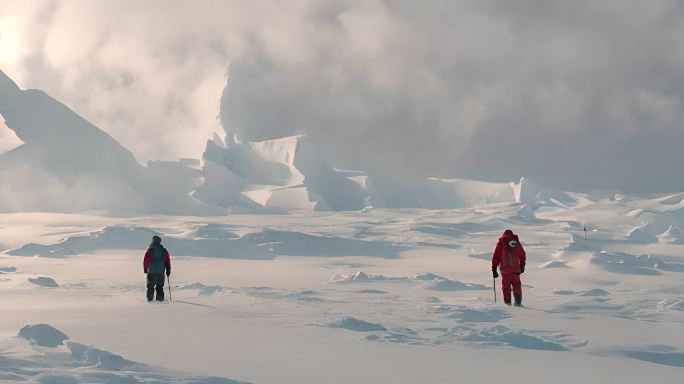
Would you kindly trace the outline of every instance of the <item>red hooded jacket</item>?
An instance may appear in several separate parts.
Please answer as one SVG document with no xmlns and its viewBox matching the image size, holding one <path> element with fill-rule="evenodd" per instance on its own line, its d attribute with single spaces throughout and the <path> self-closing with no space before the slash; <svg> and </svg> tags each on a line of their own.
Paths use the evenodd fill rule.
<svg viewBox="0 0 684 384">
<path fill-rule="evenodd" d="M 517 236 L 510 230 L 508 229 L 504 231 L 497 244 L 492 257 L 492 269 L 495 270 L 498 266 L 502 275 L 519 274 L 521 273 L 521 265 L 523 269 L 526 262 L 526 254 Z"/>
</svg>

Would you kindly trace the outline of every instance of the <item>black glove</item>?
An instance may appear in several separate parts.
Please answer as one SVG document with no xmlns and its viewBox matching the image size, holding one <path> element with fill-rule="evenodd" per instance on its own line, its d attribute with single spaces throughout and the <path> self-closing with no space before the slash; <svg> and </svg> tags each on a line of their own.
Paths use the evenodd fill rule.
<svg viewBox="0 0 684 384">
<path fill-rule="evenodd" d="M 147 270 L 145 268 L 144 273 L 147 274 Z"/>
<path fill-rule="evenodd" d="M 169 268 L 166 272 L 166 276 L 169 277 L 171 273 L 170 269 Z"/>
<path fill-rule="evenodd" d="M 499 277 L 499 275 L 497 271 L 497 269 L 498 268 L 494 267 L 492 269 L 493 278 L 495 279 Z"/>
<path fill-rule="evenodd" d="M 520 272 L 521 274 L 525 272 L 525 264 L 521 264 L 520 267 Z"/>
</svg>

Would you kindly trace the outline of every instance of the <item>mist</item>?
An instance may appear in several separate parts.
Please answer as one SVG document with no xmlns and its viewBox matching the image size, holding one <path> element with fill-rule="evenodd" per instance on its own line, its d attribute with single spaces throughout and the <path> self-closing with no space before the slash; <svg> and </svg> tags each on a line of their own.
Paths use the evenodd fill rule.
<svg viewBox="0 0 684 384">
<path fill-rule="evenodd" d="M 224 1 L 98 1 L 5 1 L 0 7 L 0 67 L 24 88 L 41 88 L 113 136 L 141 160 L 201 157 L 207 140 L 216 131 L 236 132 L 243 140 L 262 140 L 305 132 L 321 145 L 336 167 L 362 169 L 384 177 L 462 177 L 507 182 L 524 176 L 549 186 L 574 190 L 601 188 L 638 192 L 684 191 L 684 156 L 678 147 L 684 140 L 682 97 L 684 90 L 684 11 L 682 1 L 428 1 Z"/>
</svg>

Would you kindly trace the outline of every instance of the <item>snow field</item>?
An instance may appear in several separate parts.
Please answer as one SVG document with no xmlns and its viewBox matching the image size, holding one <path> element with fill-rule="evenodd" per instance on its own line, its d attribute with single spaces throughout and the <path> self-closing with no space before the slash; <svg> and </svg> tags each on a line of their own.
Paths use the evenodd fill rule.
<svg viewBox="0 0 684 384">
<path fill-rule="evenodd" d="M 372 210 L 343 213 L 296 213 L 277 215 L 235 215 L 219 218 L 165 216 L 115 219 L 112 225 L 102 225 L 106 218 L 81 216 L 69 231 L 70 215 L 41 215 L 30 228 L 26 214 L 3 215 L 0 242 L 11 246 L 0 258 L 0 305 L 13 310 L 3 316 L 0 344 L 39 349 L 20 364 L 39 361 L 33 379 L 49 372 L 46 352 L 14 337 L 26 324 L 48 324 L 84 345 L 121 356 L 124 360 L 151 367 L 169 367 L 190 373 L 174 373 L 180 382 L 189 377 L 221 376 L 256 383 L 309 382 L 447 382 L 456 377 L 474 383 L 506 378 L 506 368 L 527 371 L 526 382 L 604 382 L 615 379 L 625 382 L 671 382 L 682 374 L 684 341 L 678 330 L 684 322 L 681 245 L 659 242 L 659 238 L 637 242 L 625 236 L 641 219 L 620 215 L 610 201 L 597 201 L 590 210 L 584 207 L 537 209 L 538 222 L 514 221 L 516 206 L 496 204 L 461 210 Z M 520 235 L 528 253 L 528 269 L 523 276 L 525 309 L 507 307 L 494 301 L 488 257 L 501 230 L 510 226 Z M 151 233 L 161 233 L 173 256 L 173 303 L 145 303 L 141 258 Z M 91 368 L 121 377 L 134 369 L 125 365 Z M 55 279 L 57 287 L 39 286 L 28 281 L 40 277 Z M 576 224 L 586 221 L 593 225 L 586 240 Z M 12 238 L 14 222 L 26 232 L 20 242 Z M 147 368 L 148 375 L 167 375 L 165 368 Z M 0 365 L 0 372 L 9 375 L 16 364 Z M 657 223 L 648 227 L 656 235 L 666 230 Z M 73 370 L 60 373 L 84 381 Z M 269 258 L 255 250 L 268 247 Z M 503 369 L 491 371 L 490 364 L 499 364 Z"/>
</svg>

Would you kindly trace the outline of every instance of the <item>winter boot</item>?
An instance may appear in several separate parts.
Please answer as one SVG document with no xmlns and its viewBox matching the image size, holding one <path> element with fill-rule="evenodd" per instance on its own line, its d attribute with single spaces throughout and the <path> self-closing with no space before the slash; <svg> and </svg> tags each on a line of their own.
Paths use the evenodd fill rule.
<svg viewBox="0 0 684 384">
<path fill-rule="evenodd" d="M 514 294 L 515 304 L 515 306 L 522 306 L 522 294 Z"/>
</svg>

